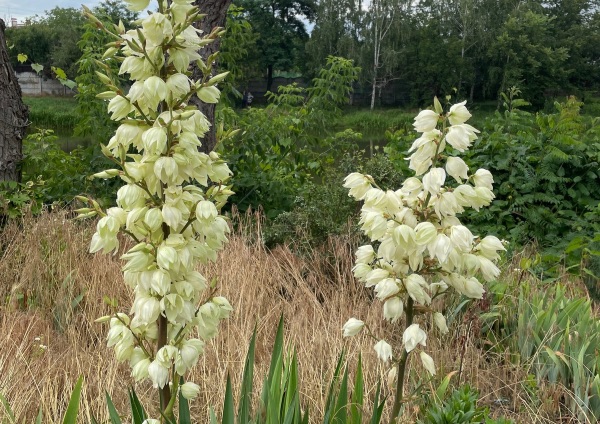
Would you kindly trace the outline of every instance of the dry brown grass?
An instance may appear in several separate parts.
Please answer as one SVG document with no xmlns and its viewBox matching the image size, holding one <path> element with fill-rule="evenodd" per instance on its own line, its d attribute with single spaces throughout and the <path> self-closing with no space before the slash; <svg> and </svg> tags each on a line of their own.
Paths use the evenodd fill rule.
<svg viewBox="0 0 600 424">
<path fill-rule="evenodd" d="M 106 326 L 94 323 L 95 318 L 110 313 L 102 298 L 108 296 L 117 300 L 121 310 L 127 311 L 132 293 L 123 285 L 119 257 L 86 253 L 93 228 L 93 224 L 69 221 L 64 211 L 26 219 L 20 226 L 13 222 L 0 232 L 0 391 L 10 402 L 18 421 L 32 422 L 41 404 L 46 423 L 60 422 L 72 388 L 80 374 L 85 377 L 79 422 L 88 423 L 92 416 L 107 420 L 104 392 L 110 393 L 119 411 L 128 412 L 127 389 L 131 384 L 128 366 L 117 363 L 111 350 L 105 347 Z M 258 227 L 245 223 L 243 233 L 235 233 L 217 263 L 202 269 L 207 278 L 217 277 L 221 294 L 227 296 L 236 311 L 222 327 L 219 335 L 209 346 L 191 378 L 202 386 L 201 396 L 191 404 L 195 422 L 207 422 L 208 406 L 215 406 L 218 412 L 223 401 L 226 373 L 230 373 L 237 394 L 246 350 L 255 325 L 257 326 L 256 387 L 259 392 L 270 358 L 270 349 L 280 314 L 285 315 L 287 343 L 296 347 L 298 355 L 303 404 L 310 406 L 312 422 L 319 422 L 322 416 L 327 388 L 339 353 L 345 348 L 351 369 L 362 350 L 368 396 L 374 393 L 377 378 L 386 376 L 372 349 L 372 341 L 365 336 L 344 340 L 341 336 L 341 326 L 351 315 L 364 319 L 378 332 L 390 337 L 391 326 L 381 324 L 381 305 L 372 303 L 367 292 L 356 284 L 351 274 L 354 247 L 347 239 L 330 239 L 327 245 L 305 257 L 296 256 L 289 248 L 281 247 L 268 251 L 260 245 Z M 480 390 L 481 398 L 496 414 L 510 417 L 521 423 L 544 423 L 563 422 L 557 400 L 565 394 L 555 387 L 541 387 L 542 407 L 535 407 L 523 386 L 528 370 L 513 366 L 506 352 L 484 353 L 490 346 L 482 345 L 478 336 L 480 326 L 476 313 L 467 313 L 460 323 L 455 324 L 450 335 L 443 338 L 430 337 L 427 348 L 440 366 L 440 375 L 461 370 L 453 379 L 454 384 L 468 382 Z M 154 393 L 147 383 L 135 387 L 143 403 L 152 406 Z M 83 300 L 71 315 L 65 313 L 71 300 L 83 292 Z M 412 386 L 418 385 L 421 366 L 412 360 Z M 405 423 L 413 422 L 417 401 L 406 412 Z M 60 332 L 57 317 L 68 324 Z M 63 283 L 68 275 L 72 275 L 72 283 Z M 0 408 L 0 423 L 5 412 Z"/>
</svg>

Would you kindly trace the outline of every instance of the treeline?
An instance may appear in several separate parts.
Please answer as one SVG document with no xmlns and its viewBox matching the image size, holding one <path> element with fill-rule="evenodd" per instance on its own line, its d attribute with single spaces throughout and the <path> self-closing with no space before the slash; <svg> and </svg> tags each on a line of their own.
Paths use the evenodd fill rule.
<svg viewBox="0 0 600 424">
<path fill-rule="evenodd" d="M 401 90 L 403 99 L 413 105 L 424 105 L 435 95 L 456 94 L 458 98 L 474 100 L 497 100 L 499 93 L 517 85 L 537 109 L 553 98 L 573 93 L 583 99 L 600 86 L 600 0 L 268 0 L 238 0 L 230 7 L 222 49 L 221 67 L 232 71 L 235 89 L 244 90 L 250 78 L 265 78 L 270 90 L 274 76 L 281 74 L 301 74 L 308 80 L 315 76 L 330 54 L 351 59 L 362 69 L 358 84 L 370 94 L 372 106 L 379 105 L 386 90 Z M 18 53 L 26 53 L 33 62 L 61 67 L 73 80 L 77 73 L 77 63 L 82 53 L 77 44 L 84 32 L 84 19 L 77 9 L 56 7 L 42 16 L 31 17 L 30 25 L 7 31 L 15 62 Z M 134 16 L 117 0 L 106 0 L 98 7 L 110 20 L 129 22 Z"/>
<path fill-rule="evenodd" d="M 245 11 L 243 15 L 250 23 L 256 35 L 256 54 L 249 54 L 243 66 L 250 70 L 253 66 L 269 79 L 275 71 L 297 70 L 306 76 L 313 76 L 330 54 L 351 59 L 361 68 L 360 86 L 370 91 L 373 106 L 379 104 L 386 90 L 402 90 L 412 105 L 426 105 L 434 95 L 458 94 L 458 98 L 474 100 L 497 100 L 500 93 L 515 85 L 522 90 L 523 96 L 539 108 L 553 97 L 575 94 L 581 97 L 598 88 L 600 80 L 600 0 L 435 0 L 238 0 Z M 310 36 L 305 29 L 305 21 L 312 22 Z"/>
</svg>

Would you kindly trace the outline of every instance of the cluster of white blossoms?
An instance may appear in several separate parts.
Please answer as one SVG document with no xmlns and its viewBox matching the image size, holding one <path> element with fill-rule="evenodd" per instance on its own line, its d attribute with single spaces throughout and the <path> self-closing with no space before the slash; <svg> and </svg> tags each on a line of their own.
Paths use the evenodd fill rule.
<svg viewBox="0 0 600 424">
<path fill-rule="evenodd" d="M 189 62 L 200 60 L 198 52 L 208 41 L 191 25 L 198 17 L 198 9 L 192 5 L 193 0 L 160 0 L 157 10 L 136 23 L 141 27 L 126 32 L 122 24 L 115 27 L 117 42 L 105 53 L 105 58 L 117 57 L 121 64 L 119 73 L 128 75 L 133 82 L 127 93 L 120 90 L 109 75 L 98 74 L 109 90 L 98 96 L 109 101 L 108 109 L 112 119 L 121 124 L 102 152 L 119 167 L 96 174 L 98 178 L 120 177 L 125 183 L 117 192 L 116 206 L 103 213 L 95 203 L 95 209 L 84 208 L 79 212 L 84 216 L 102 215 L 91 243 L 90 252 L 113 252 L 119 248 L 119 233 L 126 233 L 137 243 L 124 254 L 124 279 L 134 292 L 135 298 L 129 315 L 121 313 L 100 320 L 111 322 L 107 345 L 114 347 L 118 360 L 129 362 L 135 381 L 149 378 L 155 387 L 162 388 L 171 383 L 176 386 L 180 378 L 197 362 L 206 342 L 217 334 L 219 321 L 227 317 L 232 309 L 226 298 L 214 296 L 214 291 L 203 275 L 196 270 L 196 264 L 214 260 L 226 241 L 229 225 L 219 211 L 233 192 L 226 183 L 232 173 L 216 153 L 205 154 L 199 151 L 200 140 L 209 129 L 209 121 L 188 101 L 195 93 L 205 102 L 216 103 L 220 94 L 216 85 L 226 75 L 206 76 L 200 81 L 190 81 Z M 200 386 L 188 381 L 181 389 L 183 396 L 191 398 L 197 395 Z M 149 6 L 149 0 L 128 1 L 130 9 L 139 11 Z"/>
<path fill-rule="evenodd" d="M 482 168 L 471 174 L 466 162 L 447 151 L 447 144 L 461 153 L 467 150 L 480 132 L 465 122 L 471 117 L 464 102 L 453 105 L 446 114 L 435 98 L 435 110 L 422 110 L 415 119 L 414 127 L 421 135 L 410 148 L 409 167 L 417 175 L 406 179 L 400 189 L 383 191 L 378 187 L 371 176 L 353 173 L 346 177 L 344 187 L 349 188 L 349 195 L 364 203 L 361 213 L 360 223 L 364 232 L 376 244 L 361 246 L 356 253 L 356 264 L 353 270 L 355 277 L 369 287 L 374 287 L 375 296 L 383 303 L 383 317 L 393 323 L 406 315 L 407 325 L 403 335 L 403 349 L 408 353 L 420 346 L 425 347 L 427 335 L 423 327 L 412 322 L 416 312 L 424 316 L 431 314 L 432 321 L 443 334 L 448 331 L 445 318 L 442 314 L 431 309 L 432 300 L 452 287 L 461 294 L 471 298 L 481 298 L 484 292 L 479 276 L 488 281 L 495 279 L 500 273 L 495 263 L 499 258 L 499 251 L 505 250 L 502 242 L 494 236 L 477 237 L 455 217 L 467 208 L 479 209 L 490 204 L 494 197 L 492 190 L 492 173 Z M 392 345 L 381 339 L 374 347 L 379 357 L 386 362 L 394 357 Z M 344 337 L 360 333 L 365 323 L 353 317 L 343 326 Z M 428 354 L 421 350 L 420 355 L 424 366 L 431 374 L 435 374 L 434 362 Z"/>
</svg>

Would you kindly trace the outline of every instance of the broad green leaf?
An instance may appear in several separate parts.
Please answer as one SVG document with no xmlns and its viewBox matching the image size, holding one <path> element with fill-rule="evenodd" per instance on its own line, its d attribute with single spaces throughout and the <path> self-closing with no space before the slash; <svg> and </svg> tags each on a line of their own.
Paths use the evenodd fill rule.
<svg viewBox="0 0 600 424">
<path fill-rule="evenodd" d="M 67 76 L 65 72 L 61 68 L 52 66 L 54 67 L 51 67 L 52 72 L 55 74 L 57 79 L 62 80 L 67 80 Z"/>
<path fill-rule="evenodd" d="M 352 424 L 361 424 L 362 422 L 363 398 L 364 384 L 362 368 L 362 357 L 360 353 L 359 355 L 358 362 L 356 368 L 356 373 L 353 391 L 352 395 L 351 412 L 351 420 Z"/>
<path fill-rule="evenodd" d="M 44 68 L 44 66 L 40 64 L 36 63 L 33 63 L 31 66 L 34 71 L 39 74 Z"/>
<path fill-rule="evenodd" d="M 17 55 L 17 59 L 19 63 L 23 63 L 27 61 L 28 57 L 26 54 L 20 53 Z"/>
<path fill-rule="evenodd" d="M 147 418 L 143 407 L 133 387 L 129 392 L 129 398 L 131 407 L 133 423 L 136 424 L 142 424 Z"/>
</svg>

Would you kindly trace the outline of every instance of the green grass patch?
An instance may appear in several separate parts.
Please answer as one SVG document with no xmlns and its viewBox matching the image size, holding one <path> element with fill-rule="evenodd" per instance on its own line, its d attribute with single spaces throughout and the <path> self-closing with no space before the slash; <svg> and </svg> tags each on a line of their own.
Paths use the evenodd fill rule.
<svg viewBox="0 0 600 424">
<path fill-rule="evenodd" d="M 77 116 L 76 114 L 77 100 L 71 97 L 24 97 L 23 100 L 29 107 L 29 118 L 32 128 L 40 128 L 53 129 L 56 134 L 60 134 L 71 135 L 74 128 L 77 122 Z"/>
</svg>

